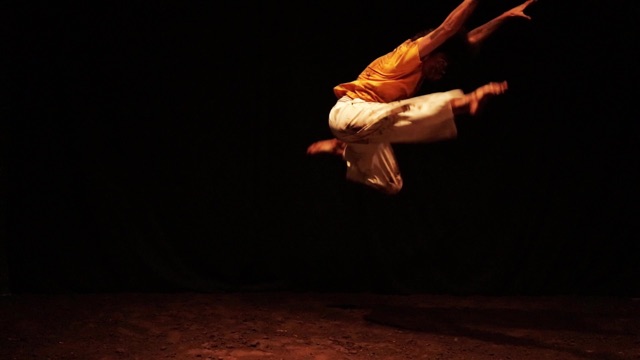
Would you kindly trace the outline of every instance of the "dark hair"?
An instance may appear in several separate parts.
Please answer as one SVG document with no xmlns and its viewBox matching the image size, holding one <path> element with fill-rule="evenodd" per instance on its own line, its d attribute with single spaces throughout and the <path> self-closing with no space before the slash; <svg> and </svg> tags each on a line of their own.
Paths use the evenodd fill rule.
<svg viewBox="0 0 640 360">
<path fill-rule="evenodd" d="M 473 54 L 471 45 L 468 40 L 467 35 L 467 31 L 463 28 L 439 46 L 432 52 L 437 53 L 443 53 L 447 58 L 448 65 L 459 65 L 465 63 Z M 425 36 L 435 30 L 434 28 L 430 28 L 419 31 L 410 39 L 414 41 L 421 37 Z"/>
</svg>

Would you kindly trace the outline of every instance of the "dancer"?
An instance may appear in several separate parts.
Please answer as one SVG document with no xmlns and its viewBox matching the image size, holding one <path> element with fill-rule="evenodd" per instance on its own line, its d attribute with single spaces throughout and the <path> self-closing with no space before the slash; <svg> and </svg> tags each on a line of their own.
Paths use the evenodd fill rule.
<svg viewBox="0 0 640 360">
<path fill-rule="evenodd" d="M 414 96 L 426 80 L 433 82 L 442 79 L 450 62 L 468 51 L 476 51 L 483 42 L 509 18 L 531 18 L 523 12 L 534 0 L 528 0 L 467 33 L 463 31 L 464 25 L 477 6 L 479 0 L 463 0 L 436 29 L 421 32 L 406 40 L 390 52 L 376 59 L 353 81 L 340 84 L 333 89 L 338 100 L 329 112 L 329 127 L 335 138 L 314 142 L 307 149 L 308 154 L 328 153 L 341 156 L 347 167 L 346 176 L 348 180 L 366 185 L 390 195 L 396 194 L 402 189 L 403 180 L 392 149 L 392 143 L 412 143 L 440 141 L 457 138 L 456 115 L 477 115 L 487 100 L 494 96 L 503 94 L 509 88 L 506 81 L 490 82 L 466 94 L 458 89 L 419 96 Z"/>
</svg>

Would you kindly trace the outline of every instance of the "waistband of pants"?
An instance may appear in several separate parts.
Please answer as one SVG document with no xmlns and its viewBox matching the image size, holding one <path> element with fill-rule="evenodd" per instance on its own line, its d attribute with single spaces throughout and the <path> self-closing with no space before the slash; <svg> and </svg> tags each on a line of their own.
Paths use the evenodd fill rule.
<svg viewBox="0 0 640 360">
<path fill-rule="evenodd" d="M 365 102 L 364 100 L 357 98 L 354 99 L 346 95 L 345 95 L 339 99 L 338 98 L 338 102 Z"/>
</svg>

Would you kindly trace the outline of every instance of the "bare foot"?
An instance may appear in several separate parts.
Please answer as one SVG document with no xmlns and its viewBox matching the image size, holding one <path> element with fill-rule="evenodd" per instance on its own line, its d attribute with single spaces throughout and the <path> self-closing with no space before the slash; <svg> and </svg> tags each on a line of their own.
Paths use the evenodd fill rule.
<svg viewBox="0 0 640 360">
<path fill-rule="evenodd" d="M 507 81 L 501 82 L 492 82 L 482 86 L 477 89 L 471 94 L 469 106 L 469 112 L 471 115 L 475 115 L 481 111 L 484 105 L 488 99 L 496 95 L 502 94 L 507 90 L 508 86 Z"/>
<path fill-rule="evenodd" d="M 342 155 L 346 144 L 338 139 L 331 139 L 323 140 L 312 143 L 307 149 L 307 154 L 312 155 L 321 153 L 325 153 L 337 155 Z"/>
</svg>

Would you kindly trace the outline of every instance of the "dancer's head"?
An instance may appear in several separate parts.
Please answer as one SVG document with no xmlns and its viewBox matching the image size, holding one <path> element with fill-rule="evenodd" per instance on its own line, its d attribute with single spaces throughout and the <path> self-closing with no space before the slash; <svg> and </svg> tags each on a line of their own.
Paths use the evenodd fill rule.
<svg viewBox="0 0 640 360">
<path fill-rule="evenodd" d="M 471 52 L 471 47 L 468 41 L 466 31 L 463 29 L 447 40 L 433 51 L 423 62 L 423 72 L 426 79 L 433 81 L 440 80 L 445 74 L 449 68 L 461 65 L 465 61 L 470 58 Z M 419 38 L 431 33 L 434 29 L 430 28 L 417 33 L 410 39 L 415 41 Z"/>
</svg>

